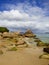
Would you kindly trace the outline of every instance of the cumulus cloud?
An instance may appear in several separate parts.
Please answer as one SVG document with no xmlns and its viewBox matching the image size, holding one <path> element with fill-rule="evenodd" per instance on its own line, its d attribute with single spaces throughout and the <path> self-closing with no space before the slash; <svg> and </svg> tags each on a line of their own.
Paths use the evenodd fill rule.
<svg viewBox="0 0 49 65">
<path fill-rule="evenodd" d="M 4 20 L 12 20 L 10 21 L 14 20 L 18 21 L 17 20 L 19 21 L 24 20 L 28 20 L 29 17 L 28 14 L 24 13 L 21 13 L 17 10 L 9 10 L 11 11 L 6 11 L 0 12 L 0 21 L 1 19 Z"/>
<path fill-rule="evenodd" d="M 19 27 L 19 28 L 23 27 L 24 28 L 29 28 L 34 29 L 32 28 L 37 29 L 43 31 L 48 31 L 49 25 L 48 26 L 49 22 L 49 16 L 46 16 L 45 13 L 46 13 L 45 9 L 39 8 L 41 7 L 33 6 L 35 7 L 31 6 L 28 2 L 28 4 L 24 4 L 23 2 L 23 4 L 19 3 L 16 7 L 16 5 L 11 9 L 8 11 L 3 11 L 1 12 L 0 10 L 0 26 L 11 27 L 11 28 L 15 28 Z M 12 6 L 11 5 L 11 7 L 12 7 Z M 15 8 L 15 9 L 14 10 L 14 8 Z"/>
</svg>

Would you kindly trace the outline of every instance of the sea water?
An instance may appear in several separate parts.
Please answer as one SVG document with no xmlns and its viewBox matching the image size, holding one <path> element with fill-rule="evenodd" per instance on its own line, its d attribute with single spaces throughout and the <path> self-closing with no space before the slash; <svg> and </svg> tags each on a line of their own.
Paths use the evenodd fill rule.
<svg viewBox="0 0 49 65">
<path fill-rule="evenodd" d="M 49 34 L 36 34 L 38 38 L 42 41 L 46 43 L 49 43 Z"/>
</svg>

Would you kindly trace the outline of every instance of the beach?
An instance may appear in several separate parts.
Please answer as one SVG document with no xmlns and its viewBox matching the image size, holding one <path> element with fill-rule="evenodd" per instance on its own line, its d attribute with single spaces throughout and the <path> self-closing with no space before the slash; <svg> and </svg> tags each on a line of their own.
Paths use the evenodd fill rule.
<svg viewBox="0 0 49 65">
<path fill-rule="evenodd" d="M 0 56 L 0 65 L 48 65 L 49 64 L 49 60 L 45 59 L 39 59 L 39 57 L 43 52 L 42 53 L 42 48 L 34 47 L 35 48 L 31 47 L 29 48 L 22 48 L 24 49 L 21 48 L 16 51 L 12 51 L 11 53 L 11 51 L 7 52 L 4 52 L 4 54 Z"/>
<path fill-rule="evenodd" d="M 49 64 L 49 60 L 48 59 L 44 59 L 44 58 L 39 58 L 41 55 L 43 55 L 44 52 L 43 52 L 43 48 L 45 47 L 43 45 L 45 45 L 40 39 L 36 37 L 36 35 L 32 33 L 29 29 L 27 32 L 25 32 L 25 34 L 22 35 L 22 34 L 16 32 L 16 33 L 11 32 L 11 33 L 9 32 L 7 33 L 7 32 L 1 33 L 3 35 L 0 37 L 0 65 L 48 65 Z M 37 43 L 38 43 L 38 46 L 37 46 Z M 12 34 L 12 35 L 11 35 Z M 39 42 L 39 43 L 38 43 Z"/>
</svg>

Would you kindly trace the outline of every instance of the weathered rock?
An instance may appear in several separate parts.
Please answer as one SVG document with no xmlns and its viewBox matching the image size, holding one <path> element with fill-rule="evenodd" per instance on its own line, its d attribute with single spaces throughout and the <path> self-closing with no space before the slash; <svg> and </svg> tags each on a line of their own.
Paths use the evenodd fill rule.
<svg viewBox="0 0 49 65">
<path fill-rule="evenodd" d="M 24 34 L 25 37 L 36 37 L 35 33 L 34 35 L 33 32 L 31 30 L 27 30 Z"/>
<path fill-rule="evenodd" d="M 0 33 L 0 36 L 2 36 L 2 33 Z"/>
<path fill-rule="evenodd" d="M 45 43 L 41 42 L 37 42 L 37 46 L 45 46 Z"/>
<path fill-rule="evenodd" d="M 3 53 L 2 49 L 1 51 L 0 49 L 0 55 L 4 54 Z"/>
<path fill-rule="evenodd" d="M 1 37 L 0 35 L 0 40 L 3 39 L 2 35 Z"/>
<path fill-rule="evenodd" d="M 49 48 L 44 48 L 43 51 L 49 53 Z"/>
<path fill-rule="evenodd" d="M 12 38 L 12 36 L 13 38 L 12 33 L 4 32 L 3 34 L 3 38 Z"/>
<path fill-rule="evenodd" d="M 34 42 L 41 42 L 41 40 L 39 39 L 35 39 Z"/>
<path fill-rule="evenodd" d="M 19 35 L 20 33 L 20 31 L 16 32 L 12 32 L 16 35 Z"/>
<path fill-rule="evenodd" d="M 42 58 L 45 59 L 49 59 L 49 54 L 42 54 L 44 55 L 40 55 L 39 58 L 42 59 Z"/>
<path fill-rule="evenodd" d="M 15 44 L 18 45 L 22 45 L 26 44 L 26 42 L 22 40 L 20 40 Z"/>
<path fill-rule="evenodd" d="M 18 37 L 20 33 L 18 32 L 4 32 L 3 34 L 3 38 L 14 38 Z"/>
<path fill-rule="evenodd" d="M 49 59 L 49 55 L 43 55 L 42 58 L 47 59 Z"/>
<path fill-rule="evenodd" d="M 19 45 L 16 47 L 20 48 L 24 48 L 25 46 L 25 48 L 29 46 L 26 44 L 22 45 Z"/>
</svg>

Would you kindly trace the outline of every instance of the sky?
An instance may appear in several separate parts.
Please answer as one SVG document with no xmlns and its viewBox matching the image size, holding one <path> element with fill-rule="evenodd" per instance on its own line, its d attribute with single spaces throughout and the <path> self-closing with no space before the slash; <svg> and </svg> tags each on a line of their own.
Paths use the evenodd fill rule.
<svg viewBox="0 0 49 65">
<path fill-rule="evenodd" d="M 20 30 L 21 29 L 30 29 L 36 32 L 44 32 L 42 33 L 47 32 L 49 32 L 49 0 L 0 0 L 0 26 L 6 27 L 10 29 L 8 30 L 15 31 L 16 31 L 16 29 Z"/>
</svg>

